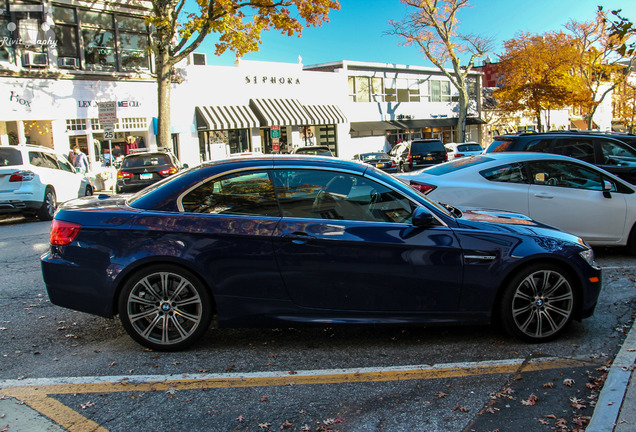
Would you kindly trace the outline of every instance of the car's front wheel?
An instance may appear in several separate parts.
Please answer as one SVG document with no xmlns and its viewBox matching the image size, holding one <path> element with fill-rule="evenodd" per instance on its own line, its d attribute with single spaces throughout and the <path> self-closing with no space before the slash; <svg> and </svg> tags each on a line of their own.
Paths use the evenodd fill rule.
<svg viewBox="0 0 636 432">
<path fill-rule="evenodd" d="M 508 333 L 530 342 L 543 342 L 554 338 L 566 328 L 573 318 L 578 299 L 574 280 L 569 274 L 559 267 L 551 264 L 535 264 L 524 269 L 509 282 L 503 295 L 500 309 L 502 324 Z"/>
<path fill-rule="evenodd" d="M 56 196 L 55 191 L 50 187 L 46 187 L 45 193 L 42 205 L 38 211 L 37 216 L 40 220 L 47 221 L 52 220 L 54 216 L 57 206 Z"/>
<path fill-rule="evenodd" d="M 164 351 L 175 351 L 188 347 L 201 337 L 210 325 L 212 314 L 210 297 L 206 288 L 194 274 L 177 266 L 171 265 L 155 265 L 136 272 L 125 284 L 119 298 L 119 315 L 125 329 L 133 339 L 142 345 L 152 349 Z"/>
</svg>

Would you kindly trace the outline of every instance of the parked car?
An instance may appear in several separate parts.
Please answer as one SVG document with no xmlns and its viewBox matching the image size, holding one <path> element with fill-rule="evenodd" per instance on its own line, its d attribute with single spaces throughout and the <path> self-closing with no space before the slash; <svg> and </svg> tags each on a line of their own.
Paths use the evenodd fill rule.
<svg viewBox="0 0 636 432">
<path fill-rule="evenodd" d="M 449 162 L 415 173 L 401 176 L 432 199 L 456 206 L 477 206 L 523 213 L 540 222 L 553 226 L 581 237 L 591 245 L 616 246 L 629 246 L 630 251 L 636 255 L 636 187 L 603 170 L 582 161 L 559 155 L 535 153 L 512 153 L 491 153 Z"/>
<path fill-rule="evenodd" d="M 468 156 L 472 156 L 476 155 L 481 154 L 484 150 L 479 143 L 473 142 L 468 142 L 464 143 L 448 143 L 444 145 L 447 151 L 448 156 L 448 160 L 456 159 Z"/>
<path fill-rule="evenodd" d="M 391 172 L 393 173 L 397 171 L 397 166 L 395 162 L 389 155 L 384 152 L 372 152 L 370 153 L 363 153 L 354 155 L 353 160 L 363 162 L 373 166 L 382 170 L 386 172 Z"/>
<path fill-rule="evenodd" d="M 496 315 L 510 334 L 539 343 L 561 334 L 571 320 L 591 316 L 601 287 L 600 268 L 594 264 L 593 251 L 579 238 L 509 212 L 478 210 L 461 212 L 438 205 L 389 174 L 363 164 L 331 158 L 268 155 L 260 158 L 239 158 L 205 163 L 177 174 L 126 199 L 102 195 L 70 201 L 59 208 L 51 227 L 51 247 L 41 260 L 44 281 L 53 304 L 107 317 L 118 314 L 128 334 L 140 344 L 158 350 L 177 350 L 192 344 L 209 328 L 213 315 L 219 327 L 292 326 L 307 324 L 414 324 L 487 323 Z"/>
<path fill-rule="evenodd" d="M 444 162 L 448 160 L 446 149 L 441 141 L 437 139 L 420 139 L 411 141 L 399 143 L 390 151 L 390 155 L 396 163 L 399 172 L 406 172 L 426 167 L 432 165 Z"/>
<path fill-rule="evenodd" d="M 51 220 L 59 202 L 87 195 L 92 195 L 93 189 L 88 178 L 76 171 L 66 157 L 47 147 L 31 145 L 19 145 L 17 146 L 0 146 L 0 214 L 17 213 L 29 216 L 36 216 L 42 220 Z"/>
<path fill-rule="evenodd" d="M 321 156 L 328 156 L 333 157 L 333 154 L 328 146 L 307 146 L 303 147 L 299 147 L 292 150 L 292 154 L 316 155 Z"/>
<path fill-rule="evenodd" d="M 163 151 L 155 151 L 129 154 L 125 156 L 117 172 L 116 192 L 120 193 L 135 192 L 179 172 L 182 168 L 180 162 L 172 153 Z"/>
<path fill-rule="evenodd" d="M 573 131 L 562 131 L 558 132 L 538 133 L 525 133 L 514 135 L 508 135 L 498 136 L 487 148 L 484 153 L 489 153 L 509 151 L 524 151 L 553 153 L 572 157 L 595 165 L 618 176 L 632 184 L 636 183 L 636 150 L 615 137 L 608 135 L 584 133 Z"/>
</svg>

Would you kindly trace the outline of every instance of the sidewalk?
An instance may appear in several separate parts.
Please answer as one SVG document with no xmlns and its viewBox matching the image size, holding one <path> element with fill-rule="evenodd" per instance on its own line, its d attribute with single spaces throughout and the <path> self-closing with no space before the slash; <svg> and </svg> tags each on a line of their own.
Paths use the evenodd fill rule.
<svg viewBox="0 0 636 432">
<path fill-rule="evenodd" d="M 636 359 L 636 325 L 633 325 L 629 333 L 611 366 L 605 383 L 601 392 L 594 412 L 586 432 L 630 432 L 636 430 L 636 380 L 634 376 L 634 366 Z"/>
</svg>

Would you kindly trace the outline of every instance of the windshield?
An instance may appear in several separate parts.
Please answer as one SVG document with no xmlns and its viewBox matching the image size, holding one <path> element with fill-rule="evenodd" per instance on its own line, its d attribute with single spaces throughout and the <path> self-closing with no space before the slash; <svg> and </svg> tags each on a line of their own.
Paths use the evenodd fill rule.
<svg viewBox="0 0 636 432">
<path fill-rule="evenodd" d="M 22 165 L 23 163 L 21 154 L 19 150 L 11 148 L 0 148 L 0 167 L 5 166 L 13 166 Z"/>
<path fill-rule="evenodd" d="M 361 154 L 360 157 L 362 161 L 365 161 L 377 159 L 385 159 L 389 156 L 384 153 L 367 153 L 365 154 Z"/>
<path fill-rule="evenodd" d="M 444 152 L 445 148 L 441 141 L 429 141 L 431 142 L 423 141 L 414 141 L 411 145 L 411 153 L 427 153 L 433 151 L 439 151 Z"/>
<path fill-rule="evenodd" d="M 478 144 L 462 144 L 457 146 L 458 151 L 462 152 L 473 151 L 482 151 L 482 147 Z"/>
<path fill-rule="evenodd" d="M 172 164 L 168 156 L 164 154 L 158 154 L 156 155 L 143 155 L 129 156 L 125 158 L 122 164 L 122 168 L 133 168 L 164 165 Z"/>
<path fill-rule="evenodd" d="M 436 175 L 440 175 L 477 165 L 493 160 L 492 158 L 486 156 L 480 155 L 473 156 L 454 160 L 445 163 L 439 164 L 422 170 L 420 171 L 427 174 Z"/>
</svg>

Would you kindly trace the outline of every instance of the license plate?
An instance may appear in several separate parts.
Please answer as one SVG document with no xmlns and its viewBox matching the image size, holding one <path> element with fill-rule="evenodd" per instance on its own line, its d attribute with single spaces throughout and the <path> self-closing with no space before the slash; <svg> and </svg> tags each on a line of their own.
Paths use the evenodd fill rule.
<svg viewBox="0 0 636 432">
<path fill-rule="evenodd" d="M 382 168 L 386 166 L 384 163 L 381 163 L 377 164 L 377 167 Z"/>
<path fill-rule="evenodd" d="M 140 179 L 143 180 L 152 179 L 153 175 L 152 173 L 143 173 L 141 174 L 140 175 Z"/>
<path fill-rule="evenodd" d="M 433 156 L 426 156 L 426 160 L 433 160 L 434 159 Z"/>
</svg>

